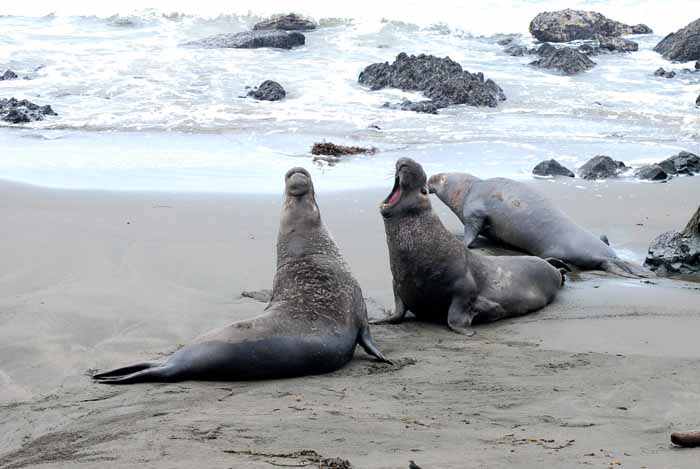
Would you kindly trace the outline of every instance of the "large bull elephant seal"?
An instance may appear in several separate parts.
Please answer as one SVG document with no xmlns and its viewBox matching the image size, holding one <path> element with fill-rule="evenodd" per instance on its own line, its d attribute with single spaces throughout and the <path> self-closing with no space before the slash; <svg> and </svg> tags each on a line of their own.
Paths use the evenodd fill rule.
<svg viewBox="0 0 700 469">
<path fill-rule="evenodd" d="M 449 327 L 457 332 L 468 335 L 474 334 L 471 325 L 476 322 L 488 322 L 521 315 L 540 309 L 552 301 L 563 283 L 563 273 L 546 261 L 535 256 L 485 256 L 470 250 L 445 228 L 438 216 L 432 211 L 426 176 L 421 166 L 411 159 L 404 158 L 397 160 L 394 188 L 379 208 L 384 220 L 395 299 L 395 311 L 393 315 L 379 322 L 400 322 L 409 310 L 419 318 L 446 321 Z"/>
<path fill-rule="evenodd" d="M 621 260 L 606 242 L 578 225 L 541 193 L 525 184 L 507 178 L 495 178 L 483 180 L 465 173 L 441 173 L 430 176 L 429 189 L 458 216 L 464 225 L 464 243 L 469 247 L 479 234 L 505 243 L 542 258 L 557 258 L 585 270 L 601 270 L 627 277 L 648 277 L 654 275 L 638 265 Z"/>
<path fill-rule="evenodd" d="M 274 279 L 272 298 L 263 315 L 249 320 L 240 321 L 201 336 L 162 363 L 142 363 L 94 375 L 94 379 L 102 383 L 119 384 L 153 381 L 207 380 L 242 380 L 289 377 L 325 373 L 338 369 L 350 361 L 357 343 L 381 361 L 387 361 L 374 343 L 370 334 L 362 291 L 321 220 L 310 175 L 304 168 L 293 168 L 285 175 L 286 193 L 282 211 L 277 246 L 277 271 Z"/>
</svg>

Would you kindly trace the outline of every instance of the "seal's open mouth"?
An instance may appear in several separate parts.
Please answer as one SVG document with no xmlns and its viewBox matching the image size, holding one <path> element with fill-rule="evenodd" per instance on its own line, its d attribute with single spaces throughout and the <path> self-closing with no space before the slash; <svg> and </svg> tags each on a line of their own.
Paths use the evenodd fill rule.
<svg viewBox="0 0 700 469">
<path fill-rule="evenodd" d="M 395 204 L 399 201 L 401 197 L 400 178 L 397 176 L 395 179 L 395 183 L 393 188 L 391 192 L 383 202 L 383 205 L 387 206 L 391 206 Z"/>
</svg>

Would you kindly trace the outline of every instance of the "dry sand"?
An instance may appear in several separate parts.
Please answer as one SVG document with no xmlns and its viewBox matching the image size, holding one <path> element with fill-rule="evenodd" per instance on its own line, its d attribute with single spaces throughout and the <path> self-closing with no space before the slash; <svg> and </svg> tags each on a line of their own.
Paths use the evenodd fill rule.
<svg viewBox="0 0 700 469">
<path fill-rule="evenodd" d="M 410 321 L 400 326 L 373 326 L 375 340 L 396 365 L 378 364 L 358 349 L 354 360 L 342 370 L 322 376 L 260 382 L 150 384 L 114 387 L 92 383 L 85 371 L 165 356 L 200 333 L 261 312 L 265 304 L 240 297 L 241 291 L 269 288 L 275 268 L 274 248 L 281 197 L 208 194 L 123 193 L 49 190 L 3 182 L 0 186 L 0 376 L 0 467 L 255 467 L 314 467 L 319 457 L 347 459 L 356 468 L 406 468 L 412 459 L 423 469 L 479 467 L 698 467 L 700 450 L 674 448 L 669 441 L 670 431 L 700 428 L 700 342 L 700 285 L 672 280 L 625 280 L 595 271 L 573 276 L 554 303 L 537 314 L 480 327 L 474 338 L 461 337 L 440 326 Z M 652 237 L 665 230 L 682 228 L 700 200 L 700 178 L 680 178 L 666 184 L 558 182 L 534 181 L 582 225 L 606 235 L 626 258 L 641 260 Z M 386 242 L 377 203 L 385 194 L 376 191 L 318 194 L 322 214 L 369 299 L 370 315 L 378 318 L 392 303 Z M 459 223 L 435 198 L 433 204 L 456 233 Z"/>
</svg>

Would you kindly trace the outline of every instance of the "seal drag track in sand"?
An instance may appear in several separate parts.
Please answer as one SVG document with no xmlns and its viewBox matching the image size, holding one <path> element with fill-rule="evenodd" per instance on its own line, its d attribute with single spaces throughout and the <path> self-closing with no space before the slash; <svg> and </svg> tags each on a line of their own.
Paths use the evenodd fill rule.
<svg viewBox="0 0 700 469">
<path fill-rule="evenodd" d="M 370 335 L 365 304 L 360 287 L 321 220 L 310 175 L 304 168 L 293 168 L 285 175 L 286 193 L 282 209 L 277 246 L 277 271 L 274 279 L 272 298 L 263 315 L 249 320 L 239 321 L 199 337 L 191 344 L 176 352 L 162 364 L 147 362 L 93 375 L 94 379 L 101 383 L 122 384 L 152 381 L 209 380 L 239 380 L 289 377 L 330 372 L 343 366 L 351 359 L 357 344 L 382 361 L 388 361 L 377 348 Z"/>
<path fill-rule="evenodd" d="M 397 160 L 394 188 L 379 208 L 384 220 L 395 299 L 395 311 L 393 315 L 379 322 L 400 322 L 409 310 L 420 318 L 445 321 L 454 331 L 468 335 L 474 334 L 470 327 L 475 322 L 488 322 L 529 313 L 543 307 L 552 301 L 564 280 L 564 274 L 545 260 L 531 256 L 485 256 L 469 250 L 451 233 L 447 230 L 432 209 L 425 172 L 417 162 L 407 158 Z"/>
</svg>

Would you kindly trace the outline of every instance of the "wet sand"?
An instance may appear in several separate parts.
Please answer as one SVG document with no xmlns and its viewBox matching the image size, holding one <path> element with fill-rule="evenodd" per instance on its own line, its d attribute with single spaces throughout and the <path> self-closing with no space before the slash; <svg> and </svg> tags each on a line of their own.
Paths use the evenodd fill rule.
<svg viewBox="0 0 700 469">
<path fill-rule="evenodd" d="M 148 384 L 119 387 L 92 384 L 86 372 L 164 356 L 204 331 L 260 313 L 265 304 L 239 296 L 242 291 L 269 288 L 274 274 L 276 234 L 281 197 L 209 194 L 127 193 L 53 190 L 2 182 L 0 186 L 0 393 L 0 467 L 298 467 L 325 458 L 344 458 L 356 468 L 406 468 L 410 459 L 423 468 L 524 467 L 697 467 L 699 452 L 671 447 L 669 432 L 700 428 L 700 348 L 698 344 L 700 284 L 662 279 L 649 281 L 620 279 L 598 271 L 573 275 L 554 303 L 536 314 L 479 327 L 475 338 L 463 338 L 440 326 L 410 321 L 400 326 L 372 326 L 376 342 L 396 364 L 379 364 L 358 349 L 350 365 L 329 375 L 265 382 Z M 666 184 L 590 183 L 577 180 L 533 181 L 579 223 L 597 233 L 605 233 L 624 258 L 641 261 L 651 239 L 664 230 L 682 228 L 700 201 L 700 179 L 682 177 Z M 363 288 L 372 317 L 380 317 L 393 304 L 387 249 L 377 203 L 386 195 L 375 190 L 318 194 L 322 215 Z M 458 220 L 434 198 L 434 205 L 450 228 L 459 233 Z"/>
</svg>

